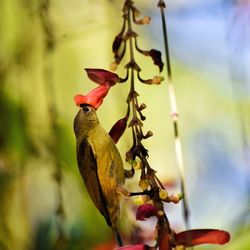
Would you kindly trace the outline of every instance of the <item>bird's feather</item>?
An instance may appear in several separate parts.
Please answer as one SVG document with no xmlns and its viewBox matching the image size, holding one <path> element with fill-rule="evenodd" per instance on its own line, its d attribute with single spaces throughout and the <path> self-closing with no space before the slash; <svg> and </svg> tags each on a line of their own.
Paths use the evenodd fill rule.
<svg viewBox="0 0 250 250">
<path fill-rule="evenodd" d="M 89 139 L 85 139 L 80 142 L 80 143 L 77 149 L 77 158 L 79 170 L 82 176 L 89 194 L 95 205 L 99 210 L 103 216 L 104 216 L 108 225 L 111 226 L 111 222 L 109 214 L 107 208 L 107 204 L 101 188 L 98 176 L 97 168 L 97 164 L 95 154 L 93 147 L 89 141 L 87 140 Z"/>
</svg>

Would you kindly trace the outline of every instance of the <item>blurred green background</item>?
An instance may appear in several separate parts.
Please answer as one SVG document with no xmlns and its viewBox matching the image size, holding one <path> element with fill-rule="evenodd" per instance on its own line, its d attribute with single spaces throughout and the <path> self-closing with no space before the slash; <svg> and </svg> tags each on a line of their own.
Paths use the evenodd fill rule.
<svg viewBox="0 0 250 250">
<path fill-rule="evenodd" d="M 97 245 L 104 249 L 105 242 L 112 242 L 112 234 L 101 215 L 96 211 L 87 194 L 76 164 L 75 153 L 75 140 L 72 126 L 74 117 L 78 109 L 73 102 L 74 95 L 86 93 L 96 85 L 87 78 L 84 68 L 109 68 L 109 64 L 113 61 L 111 47 L 114 38 L 121 28 L 121 10 L 123 1 L 93 0 L 1 0 L 0 5 L 0 224 L 0 250 L 57 249 L 93 249 Z M 188 198 L 190 204 L 192 228 L 218 228 L 230 231 L 232 238 L 231 242 L 220 249 L 235 250 L 249 250 L 250 238 L 249 202 L 250 128 L 249 39 L 250 1 L 168 1 L 167 15 L 173 75 L 180 115 L 180 126 L 186 171 Z M 139 100 L 146 103 L 144 131 L 153 130 L 154 136 L 146 141 L 145 145 L 149 150 L 149 162 L 164 183 L 178 182 L 178 172 L 175 159 L 173 134 L 166 82 L 159 86 L 145 86 L 138 83 L 136 87 L 140 95 Z M 153 19 L 150 25 L 136 28 L 140 35 L 138 42 L 142 49 L 159 49 L 164 52 L 162 38 L 161 25 L 157 1 L 141 1 L 135 1 L 136 6 Z M 129 87 L 127 83 L 113 88 L 98 111 L 99 118 L 107 132 L 117 120 L 124 116 L 126 109 L 126 98 Z M 166 210 L 174 230 L 178 231 L 185 230 L 180 205 L 166 205 Z M 122 225 L 124 235 L 131 238 L 131 227 L 136 223 L 134 217 L 134 200 L 124 202 L 126 218 Z M 144 78 L 159 74 L 150 59 L 137 56 Z M 117 145 L 123 157 L 131 145 L 129 129 Z M 154 219 L 136 225 L 144 229 L 144 237 L 153 234 Z M 130 189 L 137 190 L 136 179 L 127 183 Z M 219 249 L 213 246 L 201 246 L 196 249 Z M 125 73 L 121 64 L 118 72 L 122 77 Z M 179 191 L 179 185 L 170 188 L 170 192 Z"/>
</svg>

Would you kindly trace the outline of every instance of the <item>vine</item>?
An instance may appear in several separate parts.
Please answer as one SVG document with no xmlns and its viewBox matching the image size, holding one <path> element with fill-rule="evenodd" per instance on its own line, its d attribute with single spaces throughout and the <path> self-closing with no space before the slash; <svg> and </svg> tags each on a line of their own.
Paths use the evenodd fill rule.
<svg viewBox="0 0 250 250">
<path fill-rule="evenodd" d="M 172 194 L 170 195 L 156 174 L 156 170 L 150 166 L 148 159 L 149 155 L 148 150 L 144 145 L 144 141 L 153 135 L 152 131 L 143 132 L 143 125 L 146 118 L 143 114 L 146 104 L 139 101 L 139 94 L 136 89 L 137 82 L 150 85 L 157 85 L 164 81 L 163 77 L 158 75 L 148 79 L 144 79 L 141 74 L 142 69 L 137 62 L 136 57 L 136 53 L 151 57 L 154 63 L 158 68 L 161 73 L 164 65 L 161 58 L 161 52 L 155 49 L 147 50 L 141 49 L 138 43 L 138 35 L 133 26 L 149 24 L 151 19 L 147 16 L 140 18 L 141 13 L 135 6 L 133 0 L 125 0 L 122 12 L 122 16 L 123 22 L 121 30 L 116 36 L 112 45 L 112 49 L 114 56 L 114 60 L 110 65 L 111 70 L 115 71 L 127 52 L 129 60 L 125 65 L 126 75 L 123 79 L 116 74 L 103 69 L 86 69 L 88 77 L 93 81 L 100 85 L 91 91 L 86 95 L 79 95 L 75 96 L 75 101 L 78 106 L 89 105 L 93 107 L 97 110 L 102 103 L 110 88 L 118 83 L 125 83 L 129 82 L 129 90 L 126 101 L 127 105 L 127 111 L 125 117 L 116 122 L 109 133 L 114 142 L 117 143 L 123 134 L 127 127 L 131 129 L 132 139 L 132 146 L 126 153 L 125 160 L 131 165 L 131 170 L 125 170 L 125 176 L 128 178 L 133 178 L 135 171 L 140 171 L 140 179 L 138 184 L 143 192 L 123 192 L 128 196 L 142 195 L 146 197 L 146 203 L 138 207 L 136 215 L 136 220 L 144 220 L 152 216 L 157 217 L 157 222 L 155 228 L 156 234 L 154 246 L 148 246 L 145 242 L 135 245 L 129 245 L 117 249 L 158 249 L 162 250 L 181 249 L 207 243 L 216 244 L 224 244 L 229 241 L 230 237 L 229 233 L 220 230 L 212 229 L 197 229 L 176 233 L 171 227 L 166 213 L 164 209 L 164 203 L 167 202 L 177 203 L 183 199 L 184 214 L 186 223 L 188 226 L 188 209 L 186 197 L 184 197 L 185 192 L 182 153 L 178 129 L 178 115 L 175 95 L 172 81 L 170 59 L 168 48 L 166 23 L 164 12 L 165 5 L 164 1 L 160 0 L 158 6 L 161 12 L 166 57 L 167 73 L 169 88 L 169 93 L 171 108 L 171 115 L 173 120 L 175 140 L 176 155 L 181 177 L 181 189 L 182 193 Z"/>
</svg>

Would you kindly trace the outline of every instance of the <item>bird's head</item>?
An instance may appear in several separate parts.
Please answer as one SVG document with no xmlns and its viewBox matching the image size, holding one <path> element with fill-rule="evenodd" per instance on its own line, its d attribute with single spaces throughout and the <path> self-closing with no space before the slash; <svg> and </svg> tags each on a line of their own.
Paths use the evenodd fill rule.
<svg viewBox="0 0 250 250">
<path fill-rule="evenodd" d="M 75 136 L 88 134 L 89 130 L 93 129 L 95 126 L 99 124 L 99 121 L 97 117 L 95 108 L 89 105 L 85 104 L 84 104 L 80 106 L 80 109 L 76 116 L 74 120 L 74 126 Z"/>
</svg>

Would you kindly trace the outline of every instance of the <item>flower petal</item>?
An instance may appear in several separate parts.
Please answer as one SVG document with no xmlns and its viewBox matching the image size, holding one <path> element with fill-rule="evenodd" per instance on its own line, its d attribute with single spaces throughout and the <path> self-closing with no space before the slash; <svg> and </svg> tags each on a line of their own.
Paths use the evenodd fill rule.
<svg viewBox="0 0 250 250">
<path fill-rule="evenodd" d="M 109 134 L 113 140 L 115 144 L 119 141 L 120 138 L 123 134 L 127 126 L 127 122 L 128 118 L 127 116 L 119 120 L 114 124 L 109 133 Z"/>
<path fill-rule="evenodd" d="M 147 249 L 145 245 L 141 244 L 136 244 L 138 245 L 129 245 L 116 248 L 114 249 L 117 250 L 145 250 Z"/>
<path fill-rule="evenodd" d="M 195 230 L 190 230 L 184 231 L 175 235 L 175 238 L 178 245 L 184 245 L 185 247 L 189 247 L 198 245 L 203 244 L 222 244 L 220 245 L 227 243 L 230 239 L 230 234 L 227 232 L 222 230 L 210 229 L 193 229 Z"/>
<path fill-rule="evenodd" d="M 120 79 L 118 75 L 112 72 L 102 69 L 90 69 L 88 68 L 84 70 L 86 70 L 89 78 L 93 81 L 100 85 L 111 86 L 115 85 Z"/>
<path fill-rule="evenodd" d="M 157 50 L 153 49 L 152 48 L 149 52 L 149 54 L 153 60 L 154 64 L 158 66 L 159 68 L 160 73 L 163 69 L 163 65 L 164 65 L 161 58 L 161 52 Z"/>
<path fill-rule="evenodd" d="M 76 105 L 79 106 L 85 104 L 87 104 L 95 108 L 97 110 L 102 103 L 104 98 L 107 94 L 110 88 L 109 86 L 101 85 L 94 89 L 89 92 L 86 96 L 82 95 L 76 95 L 74 98 Z"/>
<path fill-rule="evenodd" d="M 137 210 L 136 216 L 136 220 L 142 220 L 142 221 L 149 217 L 157 215 L 156 214 L 156 210 L 155 206 L 154 206 L 151 204 L 144 204 L 140 206 L 139 206 Z"/>
<path fill-rule="evenodd" d="M 74 100 L 76 105 L 79 106 L 82 104 L 86 104 L 87 100 L 87 97 L 83 95 L 76 95 L 75 97 L 74 95 Z"/>
</svg>

